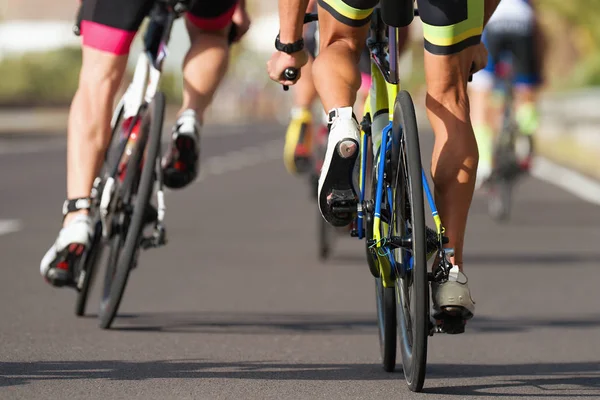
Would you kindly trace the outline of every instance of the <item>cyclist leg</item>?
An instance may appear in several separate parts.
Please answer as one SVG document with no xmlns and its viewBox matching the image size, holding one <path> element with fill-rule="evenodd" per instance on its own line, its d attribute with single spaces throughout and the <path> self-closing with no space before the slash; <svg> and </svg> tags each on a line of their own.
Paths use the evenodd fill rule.
<svg viewBox="0 0 600 400">
<path fill-rule="evenodd" d="M 67 164 L 67 201 L 63 207 L 63 226 L 55 242 L 42 259 L 40 269 L 43 276 L 54 285 L 60 286 L 68 282 L 70 273 L 68 260 L 74 255 L 81 254 L 83 248 L 89 245 L 90 223 L 87 213 L 89 208 L 89 198 L 93 182 L 101 167 L 104 153 L 110 139 L 110 123 L 116 93 L 120 85 L 126 66 L 130 45 L 139 26 L 152 5 L 152 1 L 144 0 L 133 0 L 126 2 L 115 0 L 87 0 L 83 3 L 81 33 L 83 39 L 82 54 L 82 62 L 78 89 L 71 104 L 68 127 Z"/>
<path fill-rule="evenodd" d="M 494 130 L 493 130 L 495 114 L 491 106 L 491 101 L 495 78 L 495 70 L 496 66 L 495 59 L 498 52 L 497 42 L 495 39 L 495 32 L 486 29 L 482 37 L 482 41 L 485 45 L 488 51 L 488 60 L 485 68 L 474 74 L 473 79 L 469 87 L 470 113 L 473 128 L 478 147 L 479 159 L 476 177 L 476 188 L 479 188 L 492 172 L 493 146 Z"/>
<path fill-rule="evenodd" d="M 352 7 L 341 0 L 319 0 L 319 38 L 320 52 L 313 66 L 313 75 L 316 88 L 325 110 L 328 114 L 329 134 L 327 147 L 318 187 L 318 198 L 319 208 L 325 220 L 334 226 L 346 226 L 352 222 L 352 213 L 334 213 L 331 206 L 336 202 L 356 202 L 358 192 L 357 161 L 359 141 L 359 128 L 353 108 L 361 81 L 358 65 L 361 52 L 365 45 L 372 10 L 377 0 L 354 1 Z"/>
<path fill-rule="evenodd" d="M 463 246 L 468 213 L 472 199 L 478 162 L 478 150 L 469 115 L 469 100 L 467 94 L 467 82 L 484 24 L 484 3 L 479 0 L 460 0 L 442 3 L 429 0 L 419 0 L 419 9 L 424 28 L 425 48 L 425 70 L 427 86 L 426 106 L 429 119 L 435 134 L 431 171 L 435 188 L 435 198 L 439 213 L 446 228 L 445 234 L 449 239 L 449 246 L 455 249 L 449 281 L 441 284 L 432 283 L 433 304 L 438 318 L 443 314 L 460 315 L 466 319 L 472 317 L 474 309 L 466 277 L 463 272 Z"/>
<path fill-rule="evenodd" d="M 304 25 L 304 34 L 303 34 L 305 46 L 310 56 L 307 64 L 302 68 L 300 78 L 294 86 L 293 93 L 293 106 L 291 112 L 291 119 L 287 129 L 284 148 L 284 164 L 287 170 L 291 174 L 308 172 L 312 154 L 314 126 L 313 125 L 312 106 L 317 97 L 317 93 L 313 82 L 312 71 L 313 60 L 317 53 L 316 23 L 312 23 Z M 316 1 L 311 0 L 307 8 L 307 12 L 316 12 Z"/>
<path fill-rule="evenodd" d="M 195 179 L 198 173 L 200 131 L 204 121 L 204 113 L 212 101 L 215 93 L 227 70 L 229 57 L 228 35 L 231 25 L 232 17 L 238 5 L 236 0 L 205 1 L 201 0 L 195 2 L 186 16 L 186 27 L 188 31 L 191 44 L 190 48 L 183 61 L 183 103 L 173 130 L 170 147 L 163 159 L 163 172 L 165 185 L 173 189 L 185 187 Z"/>
<path fill-rule="evenodd" d="M 518 159 L 523 170 L 528 170 L 530 166 L 533 153 L 533 138 L 539 126 L 539 119 L 537 107 L 537 90 L 541 81 L 539 72 L 537 55 L 533 32 L 528 32 L 527 34 L 521 35 L 514 35 L 511 41 L 512 49 L 514 56 L 515 80 L 515 102 L 516 110 L 515 115 L 521 137 L 517 138 L 516 149 Z"/>
</svg>

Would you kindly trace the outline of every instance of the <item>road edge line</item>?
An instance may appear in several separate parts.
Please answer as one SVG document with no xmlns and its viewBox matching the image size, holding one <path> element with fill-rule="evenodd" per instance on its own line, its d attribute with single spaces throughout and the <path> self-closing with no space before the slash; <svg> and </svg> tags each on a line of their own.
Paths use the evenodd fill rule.
<svg viewBox="0 0 600 400">
<path fill-rule="evenodd" d="M 600 182 L 589 177 L 579 172 L 556 163 L 544 157 L 537 157 L 532 166 L 531 175 L 536 178 L 561 188 L 583 200 L 600 206 Z"/>
</svg>

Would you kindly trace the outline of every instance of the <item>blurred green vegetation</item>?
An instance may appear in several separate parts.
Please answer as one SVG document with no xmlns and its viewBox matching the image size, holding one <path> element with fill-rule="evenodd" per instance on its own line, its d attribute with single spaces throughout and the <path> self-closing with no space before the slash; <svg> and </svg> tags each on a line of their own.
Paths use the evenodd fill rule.
<svg viewBox="0 0 600 400">
<path fill-rule="evenodd" d="M 79 48 L 66 47 L 61 49 L 44 52 L 29 53 L 14 57 L 9 57 L 0 61 L 0 86 L 0 106 L 7 107 L 32 106 L 42 105 L 47 106 L 64 106 L 69 104 L 77 88 L 81 63 L 81 52 Z M 166 72 L 162 75 L 160 88 L 166 93 L 169 102 L 181 102 L 181 79 L 174 74 Z M 128 71 L 126 78 L 131 78 L 132 71 Z M 130 80 L 125 79 L 124 85 Z"/>
<path fill-rule="evenodd" d="M 592 85 L 600 85 L 600 15 L 600 0 L 537 0 L 544 31 L 549 47 L 549 52 L 545 67 L 546 80 L 549 88 L 560 90 Z M 6 58 L 0 61 L 0 106 L 52 105 L 60 106 L 69 104 L 77 87 L 81 58 L 80 48 L 65 48 L 46 52 L 39 52 Z M 423 70 L 422 47 L 418 41 L 411 43 L 412 53 L 412 75 L 404 80 L 404 86 L 409 89 L 415 89 L 422 85 L 424 78 Z M 160 87 L 166 92 L 169 102 L 176 103 L 181 100 L 181 78 L 174 74 L 164 73 Z M 243 73 L 244 68 L 235 68 L 235 60 L 243 50 L 241 45 L 232 47 L 232 63 L 235 73 Z"/>
<path fill-rule="evenodd" d="M 546 62 L 546 75 L 555 89 L 568 89 L 585 86 L 600 85 L 600 23 L 600 0 L 539 0 L 535 3 L 540 11 L 542 24 L 549 47 L 549 53 Z"/>
<path fill-rule="evenodd" d="M 53 104 L 69 103 L 77 87 L 78 75 L 81 62 L 81 51 L 76 48 L 67 48 L 46 52 L 28 53 L 20 56 L 5 58 L 0 63 L 0 104 L 4 105 Z"/>
</svg>

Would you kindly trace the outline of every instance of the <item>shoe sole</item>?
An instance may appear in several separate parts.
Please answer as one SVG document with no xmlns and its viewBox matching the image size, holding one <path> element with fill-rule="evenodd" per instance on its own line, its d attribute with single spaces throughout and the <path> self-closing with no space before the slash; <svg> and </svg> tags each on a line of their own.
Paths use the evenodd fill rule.
<svg viewBox="0 0 600 400">
<path fill-rule="evenodd" d="M 179 163 L 186 165 L 186 170 L 182 171 L 174 166 L 171 166 L 163 168 L 163 181 L 166 186 L 171 189 L 179 189 L 185 187 L 195 180 L 198 173 L 197 163 L 198 157 L 197 150 L 195 149 L 196 141 L 192 138 L 188 136 L 181 136 L 175 139 L 175 146 L 179 154 L 179 160 L 175 162 L 175 166 Z M 189 173 L 192 178 L 187 178 Z M 190 164 L 193 168 L 189 168 Z"/>
<path fill-rule="evenodd" d="M 350 212 L 334 213 L 331 209 L 332 205 L 343 207 L 344 206 L 351 207 L 355 205 L 358 197 L 353 185 L 353 173 L 358 154 L 358 141 L 351 139 L 344 139 L 337 143 L 332 155 L 319 195 L 319 208 L 324 219 L 333 226 L 340 227 L 346 226 L 351 223 L 354 217 L 354 213 Z"/>
<path fill-rule="evenodd" d="M 73 266 L 79 259 L 85 250 L 85 245 L 76 243 L 73 243 L 57 254 L 56 260 L 52 263 L 45 274 L 45 280 L 55 287 L 72 286 L 76 285 L 72 275 Z"/>
<path fill-rule="evenodd" d="M 433 315 L 436 320 L 443 320 L 447 318 L 456 318 L 458 317 L 465 320 L 469 320 L 473 317 L 473 313 L 466 308 L 462 306 L 447 306 L 443 307 Z"/>
</svg>

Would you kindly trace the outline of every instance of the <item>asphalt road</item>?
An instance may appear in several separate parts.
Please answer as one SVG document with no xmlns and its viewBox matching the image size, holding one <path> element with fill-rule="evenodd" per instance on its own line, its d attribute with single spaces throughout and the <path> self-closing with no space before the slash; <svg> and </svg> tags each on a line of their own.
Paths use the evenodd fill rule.
<svg viewBox="0 0 600 400">
<path fill-rule="evenodd" d="M 0 220 L 11 220 L 13 228 L 0 235 L 0 399 L 293 399 L 534 398 L 598 398 L 600 394 L 600 308 L 598 285 L 600 281 L 600 210 L 553 186 L 530 178 L 517 189 L 513 221 L 500 227 L 488 218 L 482 197 L 475 198 L 470 217 L 465 261 L 478 311 L 464 335 L 431 337 L 425 395 L 408 392 L 400 370 L 389 375 L 380 368 L 375 313 L 374 286 L 363 256 L 364 244 L 353 238 L 338 238 L 330 262 L 318 262 L 316 236 L 318 214 L 305 181 L 288 176 L 281 162 L 282 127 L 266 126 L 211 128 L 203 141 L 204 171 L 201 182 L 186 190 L 167 193 L 169 246 L 144 252 L 133 274 L 113 330 L 100 331 L 95 316 L 99 295 L 97 283 L 86 318 L 74 317 L 75 291 L 48 287 L 39 275 L 39 260 L 53 240 L 61 223 L 60 211 L 64 194 L 64 139 L 57 138 L 0 139 Z M 425 154 L 431 149 L 431 135 L 423 134 L 422 144 Z"/>
</svg>

